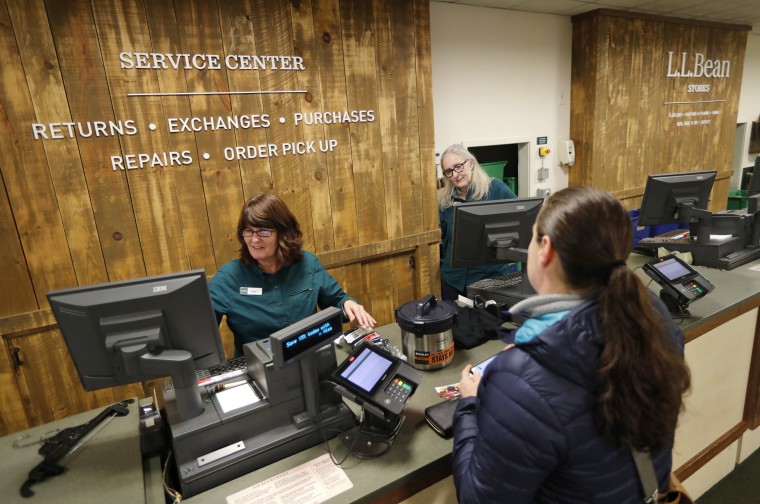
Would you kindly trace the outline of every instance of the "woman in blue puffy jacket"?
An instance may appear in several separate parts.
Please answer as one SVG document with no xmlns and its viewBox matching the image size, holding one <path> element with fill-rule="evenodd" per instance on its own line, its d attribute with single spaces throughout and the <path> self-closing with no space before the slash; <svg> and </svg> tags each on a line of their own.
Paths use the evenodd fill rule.
<svg viewBox="0 0 760 504">
<path fill-rule="evenodd" d="M 632 247 L 632 230 L 628 214 L 616 198 L 605 191 L 582 187 L 570 187 L 553 194 L 545 203 L 535 223 L 528 253 L 528 278 L 538 294 L 519 303 L 509 310 L 529 318 L 518 330 L 504 337 L 510 343 L 487 367 L 482 377 L 465 366 L 460 384 L 462 395 L 454 417 L 454 476 L 459 503 L 643 503 L 644 497 L 629 447 L 651 453 L 661 492 L 666 489 L 671 469 L 671 448 L 683 396 L 690 384 L 689 370 L 683 359 L 683 336 L 662 304 L 624 263 Z"/>
</svg>

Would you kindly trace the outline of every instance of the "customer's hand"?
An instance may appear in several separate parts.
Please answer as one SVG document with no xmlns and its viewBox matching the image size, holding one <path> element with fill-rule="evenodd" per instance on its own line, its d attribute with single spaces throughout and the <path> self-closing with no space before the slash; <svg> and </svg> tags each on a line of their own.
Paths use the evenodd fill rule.
<svg viewBox="0 0 760 504">
<path fill-rule="evenodd" d="M 481 379 L 481 374 L 476 371 L 471 374 L 473 366 L 469 364 L 463 368 L 459 385 L 461 396 L 463 398 L 476 396 L 479 383 Z"/>
<path fill-rule="evenodd" d="M 363 306 L 352 300 L 346 300 L 343 306 L 343 310 L 351 322 L 355 322 L 359 325 L 364 327 L 373 328 L 377 321 L 365 310 Z"/>
</svg>

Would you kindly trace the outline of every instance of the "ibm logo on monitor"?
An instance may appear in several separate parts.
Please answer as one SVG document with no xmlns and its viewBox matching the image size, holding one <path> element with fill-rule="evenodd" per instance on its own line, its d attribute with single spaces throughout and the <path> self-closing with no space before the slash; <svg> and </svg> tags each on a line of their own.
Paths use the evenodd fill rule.
<svg viewBox="0 0 760 504">
<path fill-rule="evenodd" d="M 153 286 L 152 291 L 154 292 L 152 293 L 166 292 L 169 290 L 168 289 L 167 285 L 161 285 L 159 286 Z"/>
</svg>

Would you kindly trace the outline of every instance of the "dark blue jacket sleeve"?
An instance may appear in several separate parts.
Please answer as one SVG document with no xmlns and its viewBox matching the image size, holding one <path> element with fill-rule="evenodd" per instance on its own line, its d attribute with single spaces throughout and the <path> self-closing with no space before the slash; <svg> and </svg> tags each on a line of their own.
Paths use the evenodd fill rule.
<svg viewBox="0 0 760 504">
<path fill-rule="evenodd" d="M 553 410 L 542 395 L 517 375 L 507 370 L 505 363 L 511 360 L 513 365 L 525 356 L 517 348 L 504 351 L 504 356 L 491 363 L 481 381 L 477 398 L 468 398 L 460 401 L 454 416 L 453 472 L 460 504 L 493 502 L 528 503 L 533 501 L 535 492 L 557 465 L 564 450 L 565 440 L 562 427 Z"/>
</svg>

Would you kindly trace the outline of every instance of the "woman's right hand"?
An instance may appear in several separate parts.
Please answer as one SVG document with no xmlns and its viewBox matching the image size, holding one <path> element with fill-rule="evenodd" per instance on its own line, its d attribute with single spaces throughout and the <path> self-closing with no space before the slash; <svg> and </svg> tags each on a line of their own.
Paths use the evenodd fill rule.
<svg viewBox="0 0 760 504">
<path fill-rule="evenodd" d="M 477 372 L 471 372 L 473 367 L 470 363 L 462 369 L 459 387 L 460 393 L 462 398 L 477 396 L 477 389 L 481 379 L 481 374 Z"/>
<path fill-rule="evenodd" d="M 362 327 L 373 328 L 377 321 L 367 312 L 363 306 L 350 299 L 345 301 L 343 306 L 343 310 L 348 317 L 350 322 L 355 322 Z"/>
</svg>

